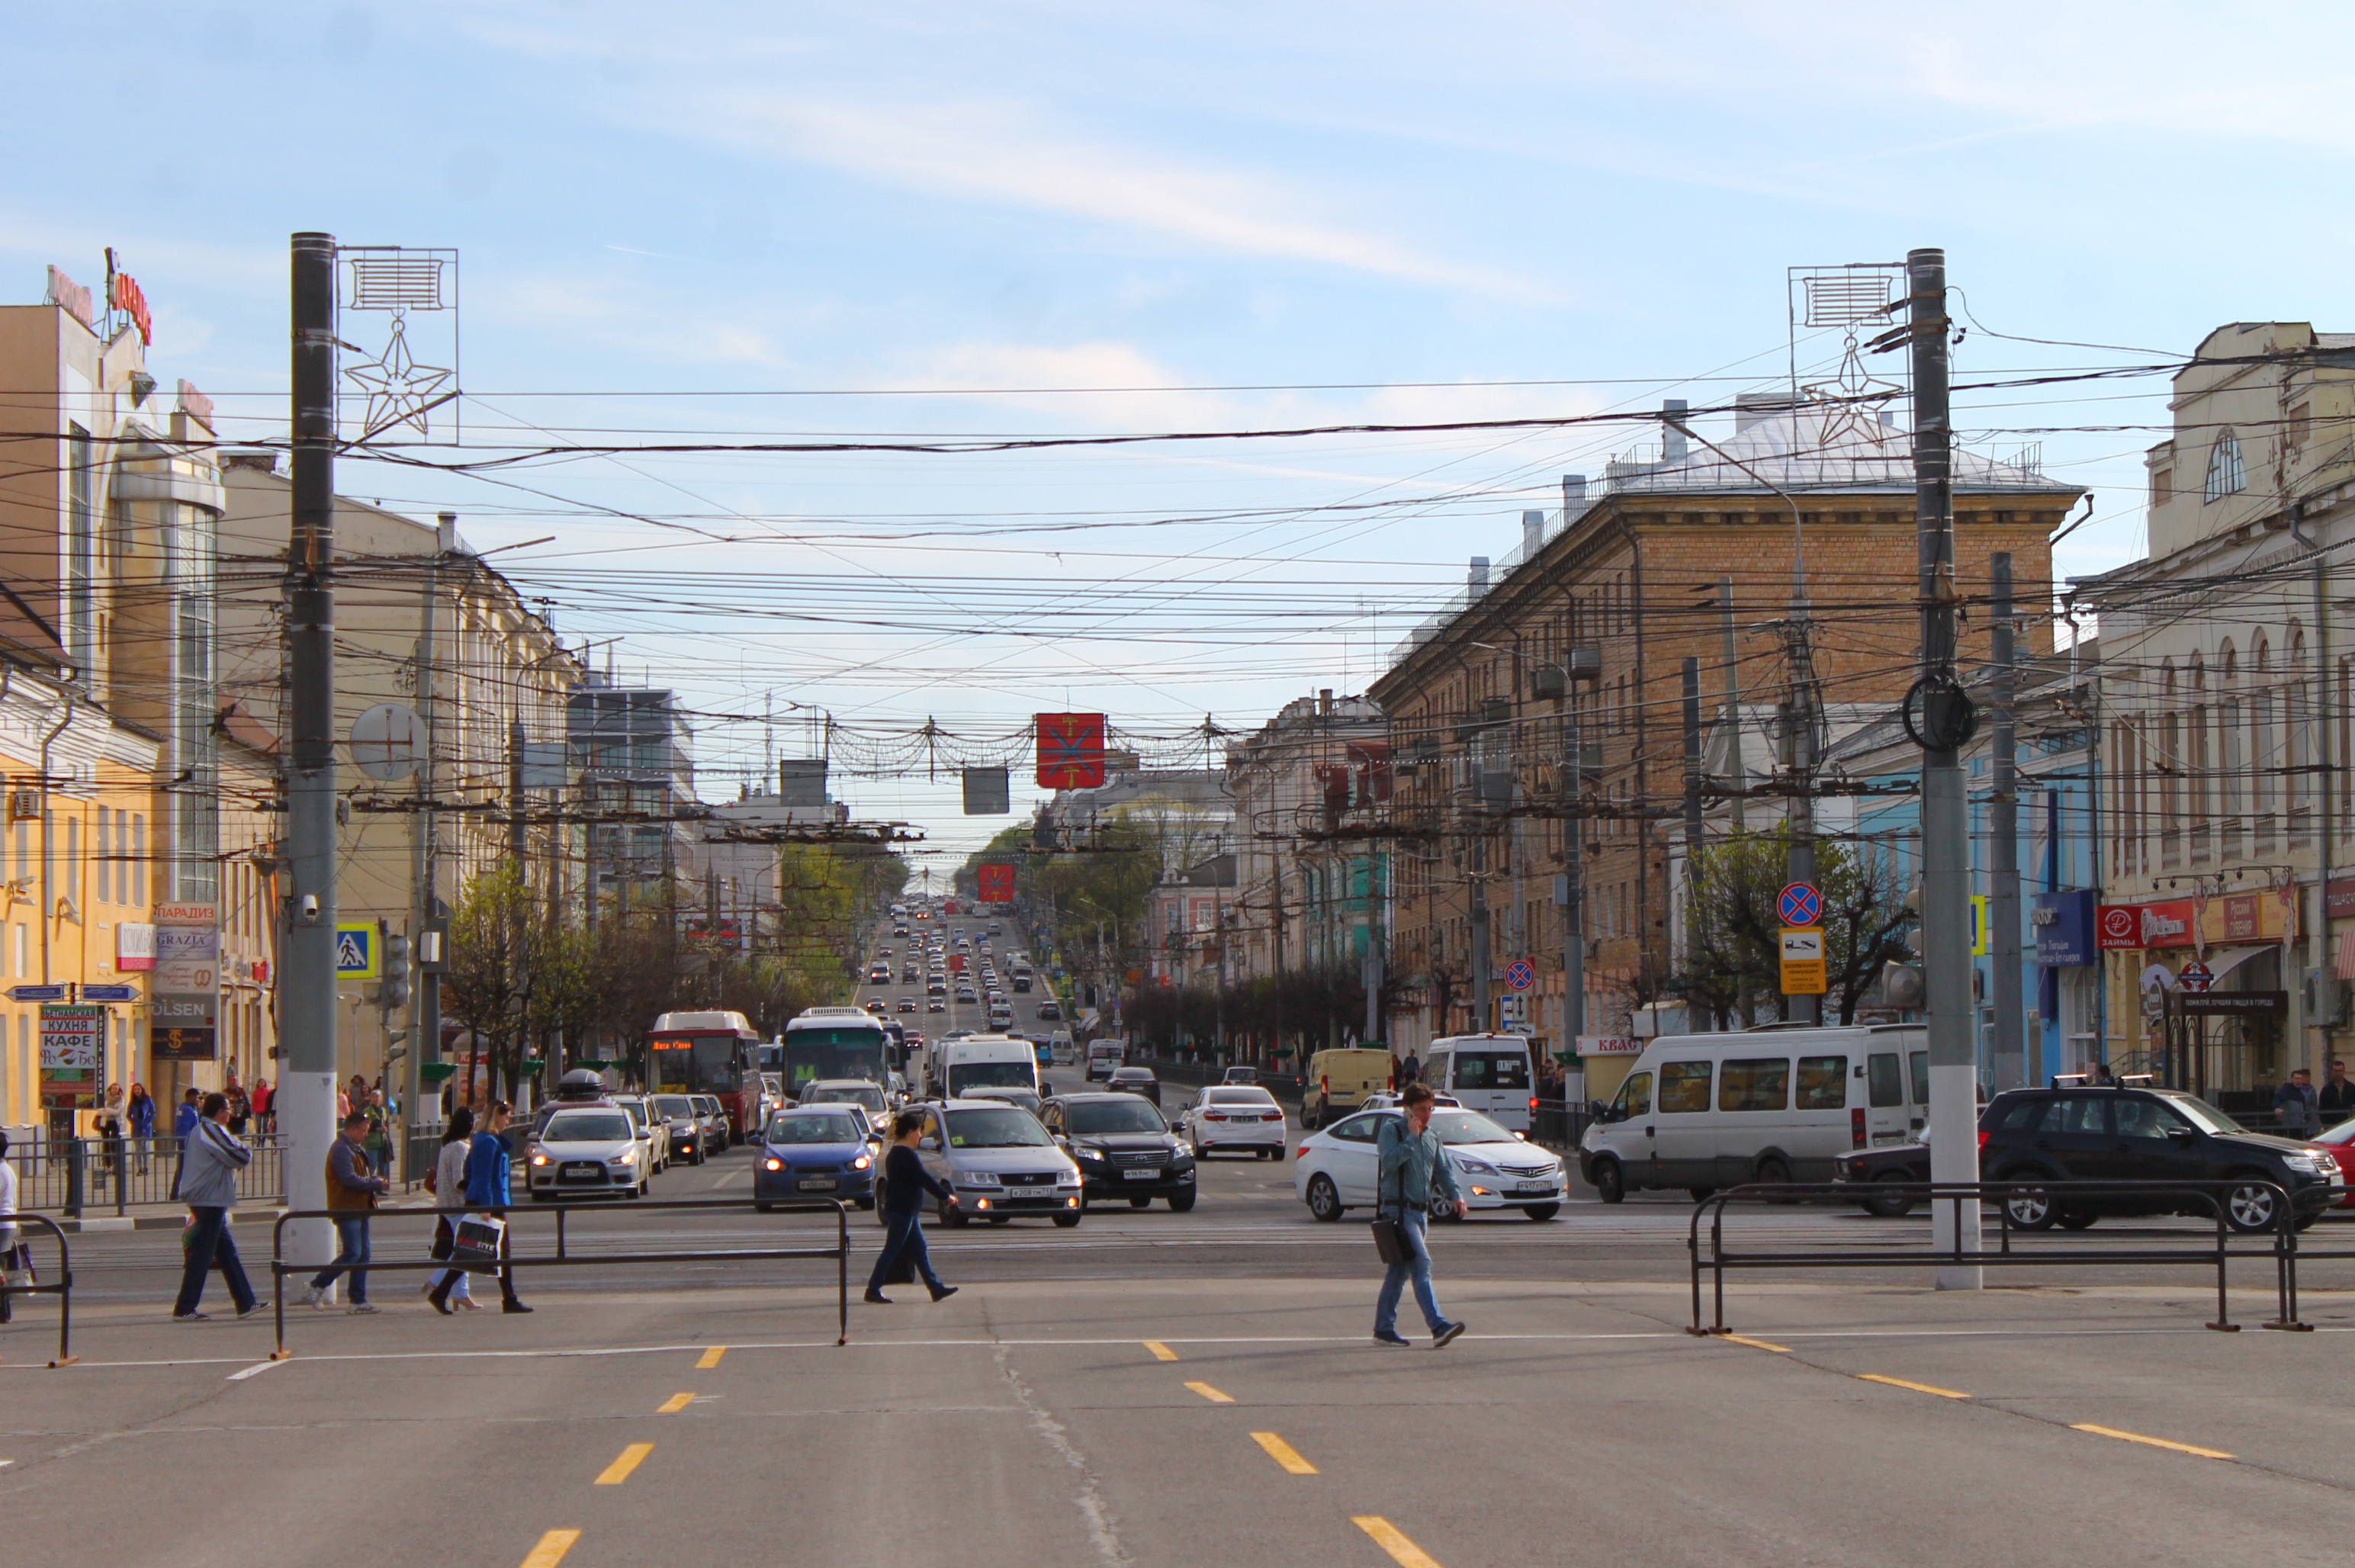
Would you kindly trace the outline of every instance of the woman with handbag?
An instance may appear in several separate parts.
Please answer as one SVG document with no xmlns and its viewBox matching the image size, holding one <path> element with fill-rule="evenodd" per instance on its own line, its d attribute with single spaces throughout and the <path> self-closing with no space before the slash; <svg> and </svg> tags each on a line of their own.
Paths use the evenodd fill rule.
<svg viewBox="0 0 2355 1568">
<path fill-rule="evenodd" d="M 1449 1344 L 1465 1331 L 1465 1324 L 1444 1317 L 1433 1291 L 1426 1228 L 1433 1190 L 1453 1203 L 1458 1220 L 1468 1211 L 1440 1137 L 1429 1126 L 1433 1108 L 1433 1091 L 1419 1082 L 1412 1082 L 1402 1093 L 1403 1117 L 1382 1116 L 1378 1133 L 1376 1243 L 1389 1266 L 1378 1300 L 1373 1339 L 1378 1345 L 1401 1349 L 1410 1342 L 1397 1332 L 1396 1318 L 1402 1289 L 1410 1277 L 1436 1349 Z"/>
<path fill-rule="evenodd" d="M 492 1211 L 485 1215 L 460 1217 L 460 1226 L 482 1221 L 496 1228 L 503 1312 L 513 1314 L 533 1311 L 516 1296 L 511 1268 L 503 1262 L 509 1252 L 504 1211 L 511 1204 L 509 1149 L 504 1136 L 512 1117 L 511 1107 L 505 1101 L 494 1101 L 488 1109 L 485 1130 L 476 1132 L 469 1142 L 464 1202 Z M 447 1273 L 442 1283 L 433 1287 L 430 1299 L 436 1311 L 448 1315 L 447 1299 L 453 1287 Z"/>
<path fill-rule="evenodd" d="M 426 1173 L 426 1185 L 440 1209 L 453 1209 L 464 1200 L 470 1141 L 474 1126 L 474 1113 L 470 1107 L 460 1107 L 451 1115 L 434 1167 Z M 480 1305 L 471 1297 L 470 1277 L 464 1269 L 452 1268 L 431 1274 L 422 1288 L 428 1296 L 447 1280 L 453 1286 L 440 1311 L 448 1316 L 450 1300 L 468 1310 L 480 1310 Z M 440 1260 L 451 1258 L 455 1240 L 455 1215 L 439 1215 L 429 1256 Z"/>
</svg>

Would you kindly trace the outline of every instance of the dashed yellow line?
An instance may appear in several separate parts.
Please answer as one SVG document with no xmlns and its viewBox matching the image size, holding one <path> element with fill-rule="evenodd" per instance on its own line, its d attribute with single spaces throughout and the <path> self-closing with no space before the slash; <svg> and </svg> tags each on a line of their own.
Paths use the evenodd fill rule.
<svg viewBox="0 0 2355 1568">
<path fill-rule="evenodd" d="M 1754 1339 L 1731 1334 L 1720 1336 L 1727 1342 L 1759 1349 L 1776 1353 L 1792 1353 L 1790 1348 Z"/>
<path fill-rule="evenodd" d="M 1385 1518 L 1379 1516 L 1355 1516 L 1352 1521 L 1386 1552 L 1402 1568 L 1441 1568 L 1438 1563 Z"/>
<path fill-rule="evenodd" d="M 680 1392 L 675 1394 L 658 1408 L 657 1413 L 676 1413 L 687 1409 L 696 1396 L 691 1392 Z"/>
<path fill-rule="evenodd" d="M 1961 1400 L 1972 1398 L 1969 1393 L 1902 1379 L 1877 1374 L 1864 1373 L 1855 1375 L 1861 1381 L 1867 1381 L 1949 1399 Z"/>
<path fill-rule="evenodd" d="M 715 1346 L 705 1349 L 696 1365 L 698 1370 L 709 1370 L 719 1366 L 729 1347 L 724 1346 Z"/>
<path fill-rule="evenodd" d="M 1188 1381 L 1185 1386 L 1207 1400 L 1215 1403 L 1235 1403 L 1231 1396 L 1203 1381 Z"/>
<path fill-rule="evenodd" d="M 1143 1345 L 1158 1361 L 1172 1362 L 1179 1360 L 1179 1355 L 1167 1345 L 1157 1340 L 1144 1340 Z"/>
<path fill-rule="evenodd" d="M 1293 1475 L 1317 1475 L 1319 1470 L 1276 1434 L 1270 1432 L 1254 1432 L 1251 1435 L 1266 1453 L 1284 1470 Z"/>
<path fill-rule="evenodd" d="M 522 1561 L 520 1568 L 556 1568 L 582 1533 L 577 1528 L 548 1531 Z"/>
<path fill-rule="evenodd" d="M 623 1484 L 655 1446 L 649 1442 L 628 1445 L 616 1459 L 597 1477 L 594 1485 L 611 1486 Z"/>
<path fill-rule="evenodd" d="M 2234 1454 L 2090 1424 L 2073 1424 L 2073 1430 L 2211 1459 L 2232 1460 L 2237 1458 Z"/>
</svg>

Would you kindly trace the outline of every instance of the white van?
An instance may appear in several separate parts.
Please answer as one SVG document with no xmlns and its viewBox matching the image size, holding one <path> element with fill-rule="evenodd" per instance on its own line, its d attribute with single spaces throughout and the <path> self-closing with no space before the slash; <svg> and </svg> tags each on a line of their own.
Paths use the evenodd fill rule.
<svg viewBox="0 0 2355 1568">
<path fill-rule="evenodd" d="M 974 1034 L 943 1043 L 937 1052 L 936 1093 L 946 1098 L 957 1098 L 971 1090 L 987 1087 L 1017 1088 L 1039 1093 L 1035 1049 L 1028 1040 L 1003 1034 Z"/>
<path fill-rule="evenodd" d="M 1751 1182 L 1829 1182 L 1835 1157 L 1853 1149 L 1910 1141 L 1927 1122 L 1928 1051 L 1924 1026 L 1910 1024 L 1856 1027 L 1774 1026 L 1748 1031 L 1663 1037 L 1649 1042 L 1629 1071 L 1616 1095 L 1581 1140 L 1582 1168 L 1605 1202 L 1617 1202 L 1632 1189 L 1687 1189 L 1698 1201 L 1718 1189 Z"/>
<path fill-rule="evenodd" d="M 1421 1065 L 1421 1080 L 1437 1093 L 1453 1097 L 1465 1108 L 1482 1113 L 1511 1132 L 1527 1133 L 1531 1129 L 1534 1089 L 1529 1045 L 1526 1037 L 1506 1033 L 1440 1038 L 1430 1044 Z"/>
</svg>

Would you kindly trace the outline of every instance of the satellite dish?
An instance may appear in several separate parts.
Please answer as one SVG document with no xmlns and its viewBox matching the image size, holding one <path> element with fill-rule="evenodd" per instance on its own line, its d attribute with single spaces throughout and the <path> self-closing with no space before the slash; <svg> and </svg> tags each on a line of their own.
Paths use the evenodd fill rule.
<svg viewBox="0 0 2355 1568">
<path fill-rule="evenodd" d="M 399 781 L 411 776 L 425 760 L 428 747 L 427 730 L 419 716 L 405 705 L 385 703 L 369 708 L 353 721 L 347 739 L 353 763 L 368 778 L 381 782 Z"/>
</svg>

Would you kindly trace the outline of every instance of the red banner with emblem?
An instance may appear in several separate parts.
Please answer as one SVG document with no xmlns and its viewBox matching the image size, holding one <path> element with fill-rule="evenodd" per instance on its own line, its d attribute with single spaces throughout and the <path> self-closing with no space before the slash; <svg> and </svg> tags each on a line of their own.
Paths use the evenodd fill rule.
<svg viewBox="0 0 2355 1568">
<path fill-rule="evenodd" d="M 1041 788 L 1059 790 L 1097 788 L 1105 781 L 1105 717 L 1099 713 L 1037 714 L 1037 782 Z"/>
<path fill-rule="evenodd" d="M 977 901 L 983 903 L 1010 903 L 1016 900 L 1016 865 L 1012 862 L 981 862 L 976 866 L 977 884 Z"/>
</svg>

